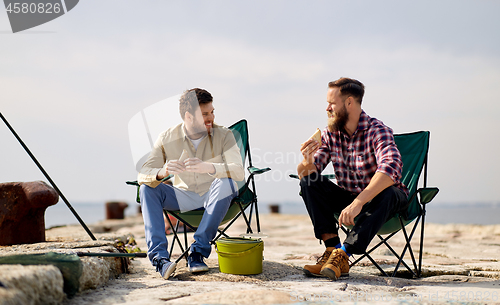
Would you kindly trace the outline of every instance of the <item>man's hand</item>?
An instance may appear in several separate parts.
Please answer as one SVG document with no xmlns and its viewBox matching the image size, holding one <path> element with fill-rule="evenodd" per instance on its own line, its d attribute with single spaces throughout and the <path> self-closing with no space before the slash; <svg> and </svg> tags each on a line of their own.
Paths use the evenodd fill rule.
<svg viewBox="0 0 500 305">
<path fill-rule="evenodd" d="M 376 172 L 368 185 L 356 198 L 353 202 L 342 211 L 339 220 L 339 227 L 343 224 L 348 225 L 354 225 L 354 218 L 360 213 L 362 208 L 364 204 L 370 201 L 377 195 L 385 189 L 390 186 L 394 184 L 391 178 L 387 175 L 381 172 Z"/>
<path fill-rule="evenodd" d="M 177 160 L 170 160 L 157 174 L 157 180 L 160 180 L 166 177 L 171 174 L 174 175 L 179 174 L 185 171 L 186 169 L 184 162 Z"/>
<path fill-rule="evenodd" d="M 172 160 L 168 162 L 166 167 L 167 173 L 167 175 L 172 174 L 174 175 L 179 174 L 185 171 L 186 169 L 185 162 L 184 162 L 177 160 Z"/>
<path fill-rule="evenodd" d="M 176 175 L 174 174 L 179 174 L 186 170 L 184 163 L 184 162 L 177 160 L 170 160 L 169 162 L 164 165 L 162 169 L 160 169 L 156 176 L 156 180 L 160 180 L 166 177 L 171 174 Z"/>
<path fill-rule="evenodd" d="M 340 226 L 341 228 L 342 224 L 349 226 L 349 225 L 353 225 L 355 224 L 354 219 L 357 215 L 358 216 L 361 211 L 364 204 L 360 201 L 356 199 L 352 202 L 352 203 L 342 210 L 342 211 L 339 218 L 339 228 Z"/>
<path fill-rule="evenodd" d="M 308 140 L 302 144 L 300 150 L 304 158 L 304 161 L 308 164 L 313 164 L 314 162 L 314 156 L 320 145 L 316 140 L 310 139 Z"/>
<path fill-rule="evenodd" d="M 309 175 L 313 172 L 316 172 L 316 167 L 314 164 L 314 156 L 316 152 L 320 147 L 320 143 L 312 139 L 307 140 L 309 141 L 304 142 L 301 146 L 300 150 L 302 155 L 303 155 L 304 159 L 297 167 L 297 172 L 301 180 L 305 176 Z"/>
<path fill-rule="evenodd" d="M 211 163 L 204 162 L 198 158 L 189 158 L 185 160 L 186 171 L 190 172 L 203 173 L 214 174 L 215 172 L 215 168 L 213 164 Z"/>
</svg>

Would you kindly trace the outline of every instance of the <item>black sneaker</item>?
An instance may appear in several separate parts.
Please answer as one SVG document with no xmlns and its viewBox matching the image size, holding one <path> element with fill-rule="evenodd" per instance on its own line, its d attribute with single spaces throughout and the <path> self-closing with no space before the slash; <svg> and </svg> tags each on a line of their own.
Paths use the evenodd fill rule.
<svg viewBox="0 0 500 305">
<path fill-rule="evenodd" d="M 173 272 L 174 272 L 176 268 L 176 264 L 175 262 L 171 262 L 166 258 L 156 259 L 156 257 L 153 261 L 153 265 L 156 266 L 156 271 L 160 273 L 160 274 L 164 279 L 168 279 Z"/>
<path fill-rule="evenodd" d="M 209 270 L 208 266 L 204 263 L 202 254 L 196 252 L 192 252 L 189 256 L 188 259 L 188 263 L 190 272 L 195 273 L 200 272 L 204 272 Z"/>
</svg>

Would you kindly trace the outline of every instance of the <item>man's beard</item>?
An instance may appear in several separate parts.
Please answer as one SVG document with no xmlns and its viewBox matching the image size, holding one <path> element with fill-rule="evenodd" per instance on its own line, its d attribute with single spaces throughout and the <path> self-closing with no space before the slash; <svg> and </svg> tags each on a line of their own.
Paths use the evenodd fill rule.
<svg viewBox="0 0 500 305">
<path fill-rule="evenodd" d="M 208 134 L 207 129 L 204 123 L 205 122 L 200 123 L 195 121 L 190 130 L 190 134 L 188 136 L 193 139 L 198 139 L 207 135 Z"/>
<path fill-rule="evenodd" d="M 348 115 L 347 110 L 344 103 L 344 105 L 340 112 L 334 114 L 334 116 L 330 116 L 328 119 L 328 127 L 330 131 L 331 132 L 335 132 L 340 131 L 345 133 L 345 127 L 348 120 Z M 328 112 L 331 114 L 334 112 Z"/>
<path fill-rule="evenodd" d="M 207 129 L 206 129 L 205 125 L 200 126 L 196 127 L 194 131 L 197 137 L 203 137 L 207 135 L 208 133 Z"/>
<path fill-rule="evenodd" d="M 203 130 L 201 129 L 196 130 L 193 136 L 193 138 L 197 138 L 196 139 L 206 136 L 208 133 L 205 127 Z"/>
</svg>

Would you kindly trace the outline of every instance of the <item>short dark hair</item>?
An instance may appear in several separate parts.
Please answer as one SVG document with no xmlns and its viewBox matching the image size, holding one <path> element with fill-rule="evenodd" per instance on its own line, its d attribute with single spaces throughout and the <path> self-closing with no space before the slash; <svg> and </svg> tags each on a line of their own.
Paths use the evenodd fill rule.
<svg viewBox="0 0 500 305">
<path fill-rule="evenodd" d="M 179 102 L 179 108 L 181 117 L 184 121 L 186 111 L 194 115 L 194 111 L 198 108 L 199 105 L 213 102 L 213 98 L 211 94 L 207 90 L 198 88 L 194 88 L 185 91 L 180 98 Z"/>
<path fill-rule="evenodd" d="M 329 82 L 328 86 L 329 88 L 338 87 L 340 90 L 341 95 L 345 96 L 346 95 L 350 95 L 354 96 L 358 101 L 361 105 L 364 94 L 365 88 L 363 84 L 359 81 L 354 79 L 343 77 L 335 81 Z"/>
</svg>

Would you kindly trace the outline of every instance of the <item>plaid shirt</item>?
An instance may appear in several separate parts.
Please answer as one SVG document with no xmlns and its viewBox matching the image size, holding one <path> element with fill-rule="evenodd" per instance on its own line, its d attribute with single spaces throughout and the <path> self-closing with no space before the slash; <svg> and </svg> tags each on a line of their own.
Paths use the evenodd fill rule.
<svg viewBox="0 0 500 305">
<path fill-rule="evenodd" d="M 392 129 L 386 126 L 380 121 L 375 118 L 371 118 L 362 110 L 357 128 L 352 137 L 340 132 L 331 133 L 326 127 L 322 134 L 322 144 L 315 155 L 315 164 L 319 174 L 322 172 L 329 162 L 332 162 L 335 173 L 337 184 L 348 191 L 358 194 L 367 187 L 373 176 L 376 172 L 381 172 L 389 176 L 395 183 L 394 185 L 402 190 L 408 195 L 408 191 L 405 185 L 400 182 L 403 164 L 400 153 L 396 146 L 393 135 Z"/>
</svg>

